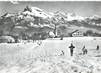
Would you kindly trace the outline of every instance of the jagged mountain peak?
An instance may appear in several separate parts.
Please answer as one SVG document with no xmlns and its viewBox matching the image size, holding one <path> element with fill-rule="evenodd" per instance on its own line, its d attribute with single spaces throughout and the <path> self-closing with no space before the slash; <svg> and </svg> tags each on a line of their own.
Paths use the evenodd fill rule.
<svg viewBox="0 0 101 73">
<path fill-rule="evenodd" d="M 96 20 L 100 18 L 100 16 L 96 15 L 94 15 L 88 18 L 93 19 L 95 19 Z"/>
<path fill-rule="evenodd" d="M 43 10 L 37 7 L 27 6 L 24 8 L 24 12 L 27 11 L 33 12 L 36 11 L 42 12 Z"/>
<path fill-rule="evenodd" d="M 66 13 L 60 10 L 53 13 L 56 14 L 61 14 L 66 15 Z"/>
<path fill-rule="evenodd" d="M 46 13 L 45 12 L 45 11 L 37 7 L 25 6 L 27 7 L 23 9 L 25 10 L 21 13 L 24 15 L 28 15 L 38 17 L 44 18 L 44 19 L 49 17 L 51 16 Z"/>
<path fill-rule="evenodd" d="M 61 20 L 66 20 L 67 18 L 67 14 L 65 12 L 61 11 L 57 11 L 53 13 L 53 18 L 54 18 L 60 21 Z"/>
</svg>

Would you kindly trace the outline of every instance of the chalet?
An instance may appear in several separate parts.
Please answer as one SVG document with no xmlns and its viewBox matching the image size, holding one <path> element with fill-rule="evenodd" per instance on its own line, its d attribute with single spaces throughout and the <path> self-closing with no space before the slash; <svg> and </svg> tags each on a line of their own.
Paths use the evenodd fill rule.
<svg viewBox="0 0 101 73">
<path fill-rule="evenodd" d="M 83 37 L 84 36 L 84 32 L 79 30 L 76 30 L 72 32 L 71 35 L 73 37 Z"/>
<path fill-rule="evenodd" d="M 0 36 L 0 43 L 14 43 L 15 41 L 13 37 L 9 36 Z"/>
</svg>

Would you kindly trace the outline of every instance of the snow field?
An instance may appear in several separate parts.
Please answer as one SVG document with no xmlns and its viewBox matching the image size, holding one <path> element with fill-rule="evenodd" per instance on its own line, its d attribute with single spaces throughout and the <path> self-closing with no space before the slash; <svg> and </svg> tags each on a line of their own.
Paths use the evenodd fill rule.
<svg viewBox="0 0 101 73">
<path fill-rule="evenodd" d="M 95 50 L 97 43 L 101 48 L 101 38 L 89 38 L 85 37 L 83 38 L 79 37 L 77 38 L 64 38 L 64 40 L 52 39 L 54 40 L 50 39 L 42 41 L 42 43 L 43 44 L 39 45 L 36 43 L 28 43 L 6 44 L 7 43 L 0 44 L 0 73 L 101 73 L 101 57 L 95 57 L 96 55 L 101 54 L 100 49 L 99 52 Z M 68 47 L 71 43 L 72 42 L 76 48 L 74 50 L 74 56 L 72 57 L 70 57 L 69 49 Z M 83 45 L 85 45 L 88 50 L 88 54 L 83 56 L 84 55 L 79 55 L 81 48 L 82 50 Z M 63 56 L 61 51 L 64 51 L 64 55 Z"/>
</svg>

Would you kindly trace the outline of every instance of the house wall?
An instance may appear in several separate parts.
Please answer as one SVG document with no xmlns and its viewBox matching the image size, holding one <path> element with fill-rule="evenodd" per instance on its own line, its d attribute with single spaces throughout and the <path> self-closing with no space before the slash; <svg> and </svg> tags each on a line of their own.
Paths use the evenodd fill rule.
<svg viewBox="0 0 101 73">
<path fill-rule="evenodd" d="M 77 31 L 79 32 L 75 32 L 71 35 L 74 37 L 80 37 L 84 36 L 83 33 L 84 32 L 81 32 Z"/>
</svg>

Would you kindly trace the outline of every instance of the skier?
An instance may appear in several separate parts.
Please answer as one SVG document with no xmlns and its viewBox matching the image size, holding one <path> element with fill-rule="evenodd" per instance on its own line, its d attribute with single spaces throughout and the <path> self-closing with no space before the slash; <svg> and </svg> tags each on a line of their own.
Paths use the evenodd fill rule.
<svg viewBox="0 0 101 73">
<path fill-rule="evenodd" d="M 63 40 L 64 36 L 63 33 L 60 37 L 60 40 Z"/>
<path fill-rule="evenodd" d="M 99 50 L 99 46 L 98 44 L 96 50 Z"/>
<path fill-rule="evenodd" d="M 87 54 L 88 50 L 87 52 L 87 49 L 84 49 L 84 54 Z"/>
<path fill-rule="evenodd" d="M 64 55 L 64 51 L 62 50 L 61 52 L 63 53 L 60 55 Z"/>
<path fill-rule="evenodd" d="M 82 52 L 85 48 L 85 44 L 82 49 Z"/>
<path fill-rule="evenodd" d="M 71 57 L 72 55 L 73 57 L 73 53 L 75 46 L 73 46 L 72 42 L 70 46 L 69 45 Z"/>
<path fill-rule="evenodd" d="M 83 46 L 82 51 L 83 55 L 85 54 L 85 50 L 84 52 L 85 46 Z"/>
<path fill-rule="evenodd" d="M 85 47 L 86 46 L 83 46 L 82 51 L 83 51 L 83 55 L 87 54 L 88 51 L 87 50 Z"/>
</svg>

